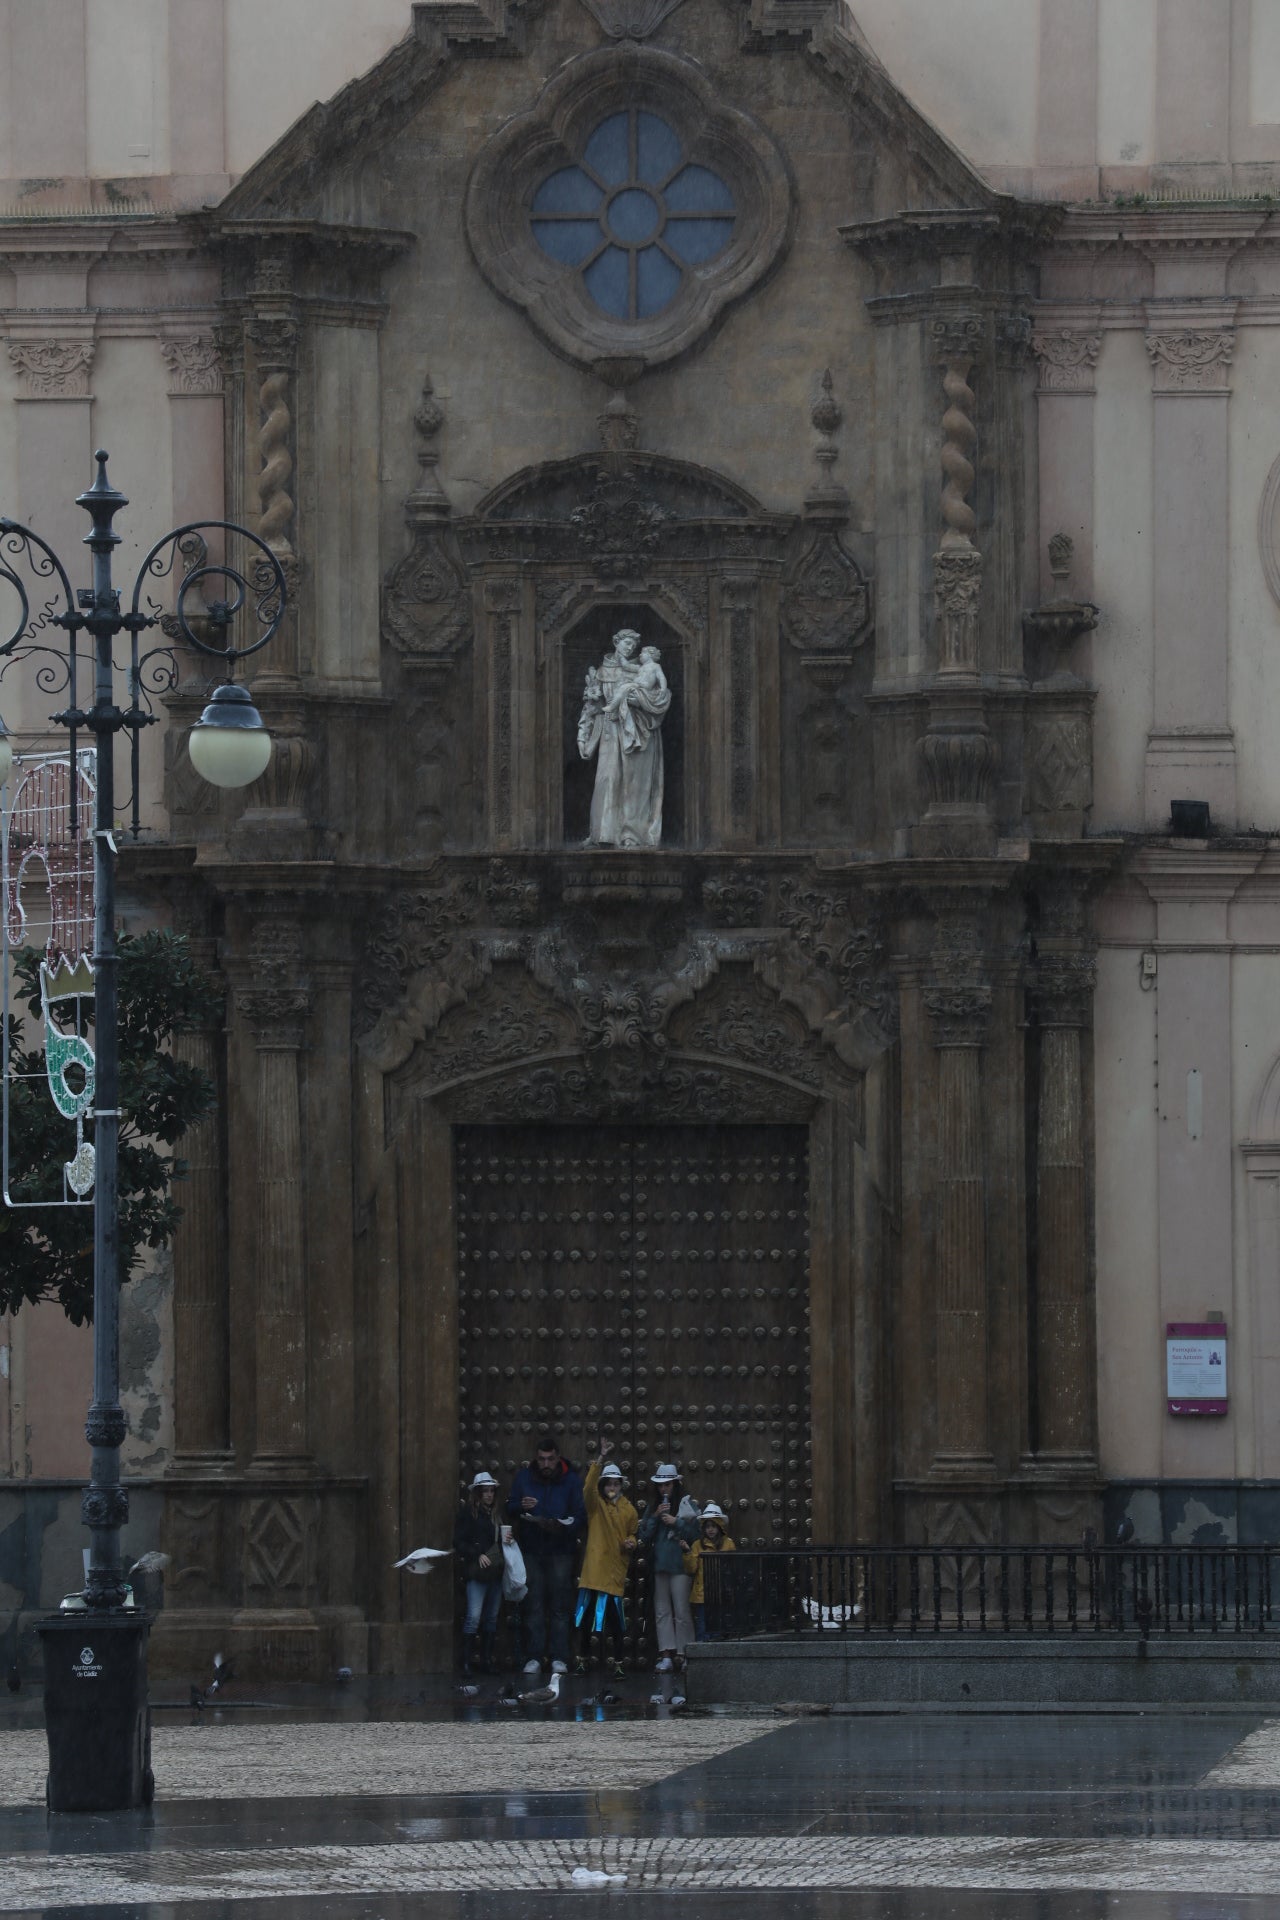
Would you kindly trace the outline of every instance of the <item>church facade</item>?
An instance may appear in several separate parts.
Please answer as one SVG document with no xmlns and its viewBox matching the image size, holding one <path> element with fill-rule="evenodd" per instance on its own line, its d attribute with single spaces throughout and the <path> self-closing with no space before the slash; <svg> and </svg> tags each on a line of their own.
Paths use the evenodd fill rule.
<svg viewBox="0 0 1280 1920">
<path fill-rule="evenodd" d="M 137 1391 L 158 1405 L 137 1508 L 171 1560 L 156 1656 L 182 1666 L 215 1634 L 277 1673 L 413 1669 L 446 1657 L 451 1592 L 394 1572 L 401 1552 L 448 1535 L 461 1479 L 483 1466 L 505 1481 L 546 1428 L 579 1460 L 607 1433 L 637 1479 L 670 1457 L 729 1509 L 738 1542 L 1072 1543 L 1126 1504 L 1160 1537 L 1178 1537 L 1173 1488 L 1213 1481 L 1206 1509 L 1234 1527 L 1276 1444 L 1260 1408 L 1274 1311 L 1267 1248 L 1278 1148 L 1263 1132 L 1238 1156 L 1230 970 L 1275 940 L 1271 845 L 1241 805 L 1226 636 L 1228 411 L 1236 323 L 1270 298 L 1267 224 L 1244 192 L 1194 211 L 1089 194 L 1076 156 L 1048 177 L 978 167 L 915 105 L 853 19 L 818 0 L 552 0 L 431 4 L 405 7 L 405 36 L 196 210 L 116 217 L 109 248 L 38 209 L 1 230 L 17 476 L 53 502 L 78 490 L 89 422 L 134 497 L 127 403 L 157 344 L 167 371 L 169 519 L 225 515 L 253 526 L 286 568 L 292 610 L 251 684 L 276 750 L 248 799 L 202 786 L 183 743 L 208 694 L 205 664 L 185 657 L 149 774 L 164 802 L 122 866 L 135 911 L 178 924 L 220 984 L 225 1017 L 181 1045 L 219 1081 L 222 1111 L 194 1140 L 182 1228 L 147 1310 L 159 1330 Z M 1096 400 L 1122 364 L 1121 416 L 1140 380 L 1156 476 L 1151 641 L 1123 650 L 1103 592 L 1108 419 Z M 1255 1384 L 1203 1448 L 1164 1424 L 1161 1323 L 1224 1314 Z M 1169 836 L 1170 802 L 1205 799 L 1218 839 Z M 1256 1288 L 1231 1295 L 1231 1233 L 1251 1246 Z M 114 387 L 105 406 L 92 393 L 95 345 L 110 336 Z M 1126 1140 L 1144 1226 L 1135 1230 L 1123 1192 Z M 1143 1129 L 1158 1054 L 1158 1121 Z"/>
</svg>

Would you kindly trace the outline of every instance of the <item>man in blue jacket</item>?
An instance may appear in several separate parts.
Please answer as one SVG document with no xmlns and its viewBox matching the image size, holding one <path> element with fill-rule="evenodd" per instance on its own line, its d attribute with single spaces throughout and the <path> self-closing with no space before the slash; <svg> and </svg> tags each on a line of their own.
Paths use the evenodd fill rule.
<svg viewBox="0 0 1280 1920">
<path fill-rule="evenodd" d="M 538 1441 L 533 1460 L 516 1474 L 506 1506 L 525 1562 L 528 1592 L 523 1611 L 527 1659 L 523 1671 L 529 1675 L 540 1671 L 544 1643 L 548 1643 L 553 1673 L 566 1673 L 575 1589 L 574 1578 L 578 1544 L 587 1527 L 582 1480 L 577 1470 L 561 1456 L 559 1442 L 548 1434 Z"/>
</svg>

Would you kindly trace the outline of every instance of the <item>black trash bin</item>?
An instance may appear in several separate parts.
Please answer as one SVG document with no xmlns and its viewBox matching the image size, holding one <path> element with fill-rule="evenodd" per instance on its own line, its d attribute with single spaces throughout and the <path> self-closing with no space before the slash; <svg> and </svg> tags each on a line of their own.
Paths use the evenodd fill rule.
<svg viewBox="0 0 1280 1920">
<path fill-rule="evenodd" d="M 105 1613 L 73 1612 L 38 1622 L 45 1669 L 44 1699 L 50 1763 L 47 1796 L 48 1809 L 57 1812 L 115 1811 L 149 1806 L 153 1797 L 147 1681 L 147 1649 L 151 1617 L 137 1611 Z"/>
</svg>

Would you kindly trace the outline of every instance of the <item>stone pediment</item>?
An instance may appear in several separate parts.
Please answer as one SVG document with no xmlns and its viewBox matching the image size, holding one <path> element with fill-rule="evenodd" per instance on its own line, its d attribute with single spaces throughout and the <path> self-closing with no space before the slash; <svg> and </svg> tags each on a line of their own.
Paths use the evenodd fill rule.
<svg viewBox="0 0 1280 1920">
<path fill-rule="evenodd" d="M 531 17 L 523 0 L 428 0 L 413 7 L 413 30 L 369 71 L 308 110 L 242 178 L 216 210 L 225 221 L 292 216 L 360 224 L 364 170 L 425 110 L 458 63 L 476 58 L 537 59 Z M 823 82 L 842 93 L 876 157 L 876 171 L 883 181 L 879 218 L 910 209 L 995 209 L 1015 203 L 992 190 L 979 173 L 902 92 L 838 0 L 731 0 L 744 52 L 794 58 L 798 48 Z M 673 19 L 685 25 L 696 8 L 718 6 L 720 0 L 685 0 L 677 10 L 655 5 L 633 9 L 624 41 L 606 29 L 606 46 L 658 46 Z M 567 46 L 588 54 L 600 45 L 598 13 L 581 0 L 561 0 L 561 29 L 554 39 L 557 67 Z M 413 225 L 400 207 L 388 207 L 383 192 L 369 222 Z M 530 73 L 530 98 L 550 73 L 546 67 Z"/>
</svg>

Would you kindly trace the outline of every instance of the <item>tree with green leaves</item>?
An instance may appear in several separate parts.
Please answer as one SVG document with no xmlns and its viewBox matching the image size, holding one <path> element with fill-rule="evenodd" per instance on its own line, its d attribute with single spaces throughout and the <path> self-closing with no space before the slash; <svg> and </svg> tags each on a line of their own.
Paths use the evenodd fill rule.
<svg viewBox="0 0 1280 1920">
<path fill-rule="evenodd" d="M 185 937 L 164 930 L 120 938 L 118 970 L 120 1088 L 119 1185 L 119 1280 L 127 1283 L 150 1250 L 168 1246 L 182 1211 L 171 1191 L 188 1170 L 175 1148 L 184 1135 L 213 1109 L 217 1093 L 207 1073 L 171 1052 L 173 1036 L 206 1025 L 217 1010 L 213 986 L 191 957 Z M 0 1311 L 17 1311 L 23 1304 L 56 1299 L 75 1325 L 93 1319 L 93 1207 L 88 1205 L 30 1211 L 0 1207 Z M 45 1076 L 43 1048 L 22 1014 L 10 1015 L 9 1190 L 15 1199 L 55 1201 L 63 1196 L 62 1167 L 68 1156 L 68 1124 L 54 1108 Z M 14 998 L 36 1023 L 42 1017 L 38 952 L 26 948 L 14 957 Z"/>
</svg>

